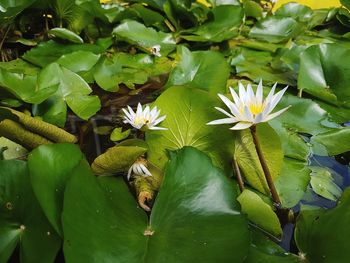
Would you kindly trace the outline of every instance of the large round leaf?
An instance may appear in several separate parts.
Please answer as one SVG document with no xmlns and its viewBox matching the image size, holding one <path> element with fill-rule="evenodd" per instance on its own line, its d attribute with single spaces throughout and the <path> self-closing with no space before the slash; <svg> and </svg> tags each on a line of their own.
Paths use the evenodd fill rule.
<svg viewBox="0 0 350 263">
<path fill-rule="evenodd" d="M 172 87 L 165 91 L 157 99 L 154 104 L 161 110 L 161 114 L 167 115 L 166 119 L 162 122 L 162 126 L 168 128 L 168 130 L 162 131 L 150 131 L 146 133 L 146 140 L 149 146 L 148 157 L 151 162 L 160 168 L 163 168 L 168 158 L 165 151 L 179 149 L 185 146 L 193 146 L 207 153 L 212 159 L 215 164 L 229 171 L 234 149 L 234 132 L 230 131 L 228 126 L 210 126 L 206 123 L 216 119 L 222 118 L 222 114 L 213 108 L 220 105 L 219 99 L 215 98 L 205 91 L 183 87 Z"/>
<path fill-rule="evenodd" d="M 132 20 L 126 20 L 119 25 L 113 30 L 113 34 L 119 39 L 125 40 L 131 44 L 135 44 L 146 50 L 150 51 L 154 46 L 159 45 L 160 47 L 160 52 L 162 55 L 166 55 L 175 49 L 176 46 L 176 42 L 172 34 L 159 31 L 159 32 L 150 27 L 147 27 L 140 23 L 136 21 Z"/>
<path fill-rule="evenodd" d="M 298 204 L 298 203 L 303 197 L 307 189 L 310 179 L 310 170 L 307 165 L 307 163 L 292 158 L 284 157 L 283 164 L 280 176 L 275 180 L 275 185 L 279 194 L 283 207 L 291 208 Z"/>
<path fill-rule="evenodd" d="M 300 33 L 303 29 L 302 24 L 298 23 L 294 18 L 289 17 L 269 16 L 259 21 L 251 30 L 249 34 L 250 37 L 264 40 L 268 42 L 275 43 L 282 42 L 294 37 Z"/>
<path fill-rule="evenodd" d="M 16 160 L 10 160 L 6 161 L 0 161 L 0 262 L 5 263 L 11 255 L 18 243 L 20 246 L 20 253 L 21 263 L 30 263 L 34 262 L 41 263 L 46 263 L 53 262 L 60 247 L 60 240 L 55 231 L 49 223 L 41 209 L 39 204 L 36 199 L 32 190 L 27 169 L 27 165 L 25 162 Z"/>
<path fill-rule="evenodd" d="M 350 235 L 350 208 L 350 187 L 343 194 L 343 195 L 336 208 L 327 211 L 321 210 L 304 210 L 298 218 L 295 239 L 300 250 L 305 253 L 310 262 L 325 263 L 345 263 L 349 262 L 350 254 L 348 243 L 348 238 Z"/>
<path fill-rule="evenodd" d="M 311 46 L 300 55 L 300 72 L 298 78 L 298 88 L 303 90 L 308 93 L 325 101 L 339 105 L 345 105 L 350 108 L 350 92 L 347 86 L 350 85 L 350 77 L 349 73 L 350 67 L 350 50 L 337 44 L 321 44 L 319 45 Z"/>
<path fill-rule="evenodd" d="M 78 165 L 83 156 L 79 149 L 76 145 L 64 143 L 66 144 L 44 145 L 33 150 L 28 158 L 28 165 L 33 189 L 44 212 L 51 223 L 58 233 L 62 234 L 61 216 L 63 205 L 63 195 L 67 180 L 69 179 L 69 174 L 72 169 Z"/>
<path fill-rule="evenodd" d="M 170 75 L 166 87 L 185 85 L 192 88 L 196 88 L 206 90 L 214 94 L 219 92 L 223 94 L 226 90 L 226 83 L 230 72 L 230 68 L 224 56 L 218 52 L 212 51 L 198 51 L 192 52 L 185 47 L 183 46 L 178 48 L 178 57 L 179 61 L 170 73 Z"/>
<path fill-rule="evenodd" d="M 294 263 L 303 262 L 303 260 L 295 255 L 287 252 L 277 244 L 272 241 L 258 230 L 252 229 L 252 243 L 249 252 L 248 256 L 244 262 L 247 263 Z"/>
<path fill-rule="evenodd" d="M 212 9 L 210 14 L 214 18 L 196 28 L 184 31 L 184 33 L 181 37 L 187 40 L 192 41 L 207 41 L 220 42 L 237 36 L 239 31 L 239 27 L 243 21 L 243 10 L 240 6 L 234 5 L 227 5 L 223 6 L 218 6 Z"/>
<path fill-rule="evenodd" d="M 147 218 L 143 211 L 137 207 L 125 184 L 121 178 L 105 177 L 96 178 L 92 174 L 87 163 L 83 161 L 73 171 L 65 193 L 63 216 L 63 226 L 65 239 L 64 250 L 67 263 L 118 262 L 138 263 L 143 262 L 161 263 L 166 262 L 192 262 L 196 260 L 202 262 L 243 262 L 249 246 L 250 236 L 245 218 L 240 214 L 238 206 L 234 199 L 235 192 L 233 187 L 219 169 L 215 168 L 208 157 L 201 152 L 191 147 L 187 147 L 173 154 L 170 162 L 167 167 L 165 177 L 150 217 L 150 221 L 147 225 Z"/>
</svg>

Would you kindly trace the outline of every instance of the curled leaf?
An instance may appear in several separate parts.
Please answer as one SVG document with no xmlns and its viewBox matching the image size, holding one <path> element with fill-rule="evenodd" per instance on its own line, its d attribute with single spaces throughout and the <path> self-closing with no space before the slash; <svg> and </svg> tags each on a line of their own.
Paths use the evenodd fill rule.
<svg viewBox="0 0 350 263">
<path fill-rule="evenodd" d="M 104 153 L 97 157 L 92 164 L 91 167 L 94 173 L 98 175 L 110 175 L 118 173 L 127 171 L 130 167 L 136 160 L 140 156 L 146 153 L 147 149 L 142 147 L 134 146 L 119 146 L 119 145 L 110 148 Z"/>
</svg>

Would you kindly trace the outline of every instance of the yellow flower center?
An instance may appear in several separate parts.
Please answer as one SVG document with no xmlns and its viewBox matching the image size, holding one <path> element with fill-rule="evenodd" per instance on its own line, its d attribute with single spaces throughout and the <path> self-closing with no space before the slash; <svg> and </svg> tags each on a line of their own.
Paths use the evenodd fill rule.
<svg viewBox="0 0 350 263">
<path fill-rule="evenodd" d="M 134 123 L 136 125 L 144 124 L 145 123 L 145 119 L 142 117 L 137 116 L 136 118 L 135 116 Z"/>
<path fill-rule="evenodd" d="M 264 110 L 264 106 L 263 104 L 257 105 L 255 104 L 251 104 L 250 103 L 249 108 L 252 113 L 252 114 L 256 115 L 260 113 Z"/>
</svg>

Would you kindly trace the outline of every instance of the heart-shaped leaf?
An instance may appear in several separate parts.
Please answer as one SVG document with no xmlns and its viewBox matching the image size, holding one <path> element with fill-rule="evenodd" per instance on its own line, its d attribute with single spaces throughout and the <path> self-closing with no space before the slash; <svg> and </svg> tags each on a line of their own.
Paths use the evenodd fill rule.
<svg viewBox="0 0 350 263">
<path fill-rule="evenodd" d="M 83 156 L 78 147 L 72 144 L 56 144 L 54 145 L 44 145 L 37 148 L 31 152 L 28 158 L 28 164 L 32 186 L 36 196 L 47 217 L 52 225 L 61 236 L 62 234 L 61 216 L 63 205 L 63 195 L 66 184 L 69 178 L 69 172 L 77 166 L 83 157 Z"/>
<path fill-rule="evenodd" d="M 348 73 L 350 53 L 349 49 L 336 44 L 321 44 L 319 45 L 311 46 L 302 53 L 300 57 L 300 72 L 298 78 L 298 88 L 318 98 L 337 105 L 345 105 L 346 107 L 350 107 L 349 98 L 350 100 L 350 93 L 349 89 L 343 87 L 350 84 L 350 76 Z M 341 66 L 339 66 L 339 61 L 342 61 Z"/>
<path fill-rule="evenodd" d="M 157 99 L 154 104 L 160 109 L 162 114 L 167 115 L 166 119 L 162 122 L 162 126 L 168 129 L 163 131 L 148 131 L 146 134 L 146 140 L 149 146 L 148 159 L 155 165 L 162 169 L 165 165 L 168 159 L 166 152 L 168 150 L 180 149 L 185 146 L 192 146 L 203 151 L 210 156 L 215 164 L 229 171 L 234 149 L 234 133 L 224 126 L 216 126 L 206 125 L 210 121 L 221 118 L 221 113 L 214 109 L 215 106 L 221 106 L 219 100 L 205 91 L 201 90 L 183 87 L 172 87 L 165 91 Z"/>
<path fill-rule="evenodd" d="M 57 253 L 60 247 L 60 239 L 50 224 L 42 211 L 38 202 L 32 190 L 26 163 L 22 161 L 14 160 L 8 160 L 4 161 L 0 161 L 0 262 L 5 263 L 9 258 L 16 247 L 19 243 L 20 249 L 20 255 L 21 263 L 28 263 L 32 262 L 45 263 L 54 262 Z"/>
<path fill-rule="evenodd" d="M 343 194 L 341 199 L 335 208 L 327 211 L 323 209 L 312 208 L 304 207 L 301 213 L 298 217 L 295 233 L 295 240 L 301 252 L 305 254 L 307 259 L 311 262 L 324 263 L 347 263 L 350 255 L 347 240 L 350 233 L 350 227 L 349 223 L 350 219 L 350 212 L 349 208 L 350 202 L 350 187 Z"/>
<path fill-rule="evenodd" d="M 166 260 L 170 262 L 192 262 L 196 260 L 202 262 L 242 262 L 246 255 L 250 239 L 246 219 L 239 213 L 238 205 L 234 200 L 235 192 L 232 186 L 222 172 L 213 166 L 209 158 L 201 152 L 191 147 L 186 147 L 174 154 L 167 168 L 164 180 L 157 197 L 148 224 L 146 216 L 140 209 L 136 208 L 136 204 L 121 178 L 103 177 L 97 178 L 92 175 L 87 163 L 83 161 L 72 171 L 71 178 L 66 188 L 63 217 L 63 224 L 65 240 L 64 251 L 67 263 L 91 262 L 100 262 L 106 259 L 107 254 L 110 261 L 133 262 L 162 262 Z M 84 191 L 76 191 L 82 187 Z M 94 257 L 90 255 L 94 250 Z"/>
<path fill-rule="evenodd" d="M 149 53 L 152 53 L 152 47 L 159 45 L 160 47 L 160 55 L 167 55 L 175 49 L 176 45 L 175 39 L 173 37 L 171 33 L 165 33 L 160 31 L 158 32 L 154 29 L 150 27 L 147 27 L 140 23 L 136 21 L 130 20 L 126 20 L 119 25 L 113 30 L 113 34 L 118 38 L 126 41 L 131 44 L 135 44 L 142 48 Z"/>
<path fill-rule="evenodd" d="M 229 76 L 230 68 L 222 54 L 212 51 L 201 51 L 191 52 L 186 47 L 182 46 L 178 48 L 178 56 L 179 62 L 170 73 L 170 75 L 166 87 L 185 85 L 194 88 L 206 90 L 214 94 L 226 92 L 226 83 Z"/>
</svg>

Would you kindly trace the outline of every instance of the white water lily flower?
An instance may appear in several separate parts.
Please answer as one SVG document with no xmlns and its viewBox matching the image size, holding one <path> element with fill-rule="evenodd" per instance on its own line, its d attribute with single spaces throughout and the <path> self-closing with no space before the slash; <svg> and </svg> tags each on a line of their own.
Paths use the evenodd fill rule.
<svg viewBox="0 0 350 263">
<path fill-rule="evenodd" d="M 275 83 L 267 97 L 263 101 L 263 92 L 262 81 L 259 82 L 256 93 L 254 94 L 252 87 L 249 83 L 246 90 L 242 83 L 239 83 L 239 96 L 230 86 L 230 91 L 234 101 L 233 102 L 226 97 L 220 94 L 217 94 L 229 109 L 231 113 L 229 113 L 223 109 L 215 106 L 216 109 L 227 116 L 229 118 L 220 119 L 207 123 L 209 125 L 223 124 L 238 123 L 229 129 L 234 130 L 240 130 L 248 128 L 260 122 L 266 122 L 278 116 L 287 110 L 290 106 L 274 113 L 271 113 L 281 99 L 283 95 L 288 87 L 286 87 L 282 90 L 274 94 L 277 83 Z"/>
<path fill-rule="evenodd" d="M 151 54 L 155 55 L 153 56 L 161 57 L 161 52 L 160 54 L 161 46 L 159 45 L 156 45 L 152 46 L 150 50 L 151 50 Z"/>
<path fill-rule="evenodd" d="M 166 115 L 159 117 L 160 112 L 161 111 L 157 109 L 157 105 L 152 109 L 148 106 L 147 105 L 143 111 L 142 106 L 139 102 L 137 108 L 136 112 L 134 112 L 132 108 L 129 106 L 127 106 L 127 109 L 122 109 L 124 113 L 124 123 L 128 123 L 137 129 L 142 129 L 143 131 L 146 127 L 146 129 L 155 130 L 167 130 L 166 128 L 160 127 L 155 127 L 166 118 Z"/>
<path fill-rule="evenodd" d="M 129 180 L 131 176 L 132 172 L 133 173 L 137 175 L 146 176 L 153 176 L 147 168 L 147 160 L 141 157 L 139 157 L 129 169 L 128 171 L 127 178 Z"/>
</svg>

